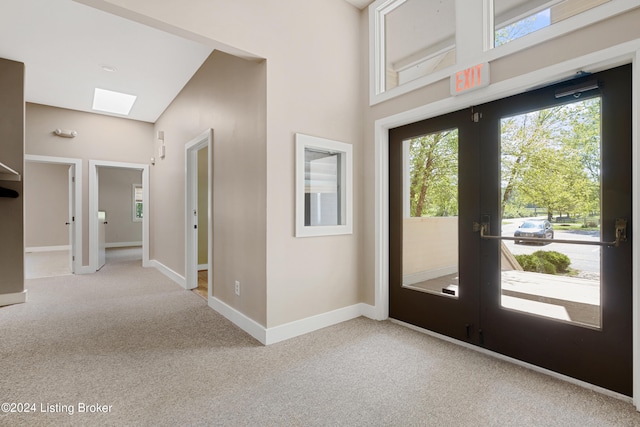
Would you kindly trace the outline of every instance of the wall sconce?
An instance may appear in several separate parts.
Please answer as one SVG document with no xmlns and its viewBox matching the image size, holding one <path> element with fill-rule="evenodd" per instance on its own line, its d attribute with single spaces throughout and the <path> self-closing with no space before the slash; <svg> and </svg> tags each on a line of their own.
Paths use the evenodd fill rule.
<svg viewBox="0 0 640 427">
<path fill-rule="evenodd" d="M 54 130 L 54 134 L 61 137 L 69 138 L 73 138 L 77 136 L 77 131 L 73 130 L 66 130 L 58 128 Z"/>
</svg>

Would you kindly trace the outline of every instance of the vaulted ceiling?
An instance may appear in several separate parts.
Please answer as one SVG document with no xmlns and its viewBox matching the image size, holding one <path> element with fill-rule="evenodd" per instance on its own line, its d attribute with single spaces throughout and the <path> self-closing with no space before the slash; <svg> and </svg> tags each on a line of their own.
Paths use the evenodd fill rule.
<svg viewBox="0 0 640 427">
<path fill-rule="evenodd" d="M 211 53 L 212 48 L 196 42 L 178 37 L 141 24 L 130 21 L 70 0 L 2 0 L 0 7 L 0 57 L 25 63 L 26 67 L 25 97 L 27 102 L 98 113 L 92 109 L 94 89 L 98 88 L 138 96 L 127 118 L 154 123 L 161 114 Z M 365 8 L 371 0 L 346 0 L 358 8 Z"/>
</svg>

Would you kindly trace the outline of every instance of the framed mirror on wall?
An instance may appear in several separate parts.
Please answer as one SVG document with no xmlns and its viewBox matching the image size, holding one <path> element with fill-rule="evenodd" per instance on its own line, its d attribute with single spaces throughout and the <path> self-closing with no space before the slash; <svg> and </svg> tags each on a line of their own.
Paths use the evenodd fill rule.
<svg viewBox="0 0 640 427">
<path fill-rule="evenodd" d="M 352 234 L 352 146 L 345 143 L 296 133 L 296 237 L 303 237 L 348 234 Z"/>
</svg>

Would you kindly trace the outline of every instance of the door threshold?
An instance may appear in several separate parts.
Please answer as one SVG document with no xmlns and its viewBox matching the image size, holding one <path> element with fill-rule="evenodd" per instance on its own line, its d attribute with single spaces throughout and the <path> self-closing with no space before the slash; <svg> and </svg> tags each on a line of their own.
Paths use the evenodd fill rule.
<svg viewBox="0 0 640 427">
<path fill-rule="evenodd" d="M 454 344 L 513 364 L 566 382 L 628 403 L 633 404 L 633 398 L 596 385 L 543 368 L 487 349 L 434 332 L 393 318 L 389 318 L 390 321 L 397 324 L 441 340 Z"/>
</svg>

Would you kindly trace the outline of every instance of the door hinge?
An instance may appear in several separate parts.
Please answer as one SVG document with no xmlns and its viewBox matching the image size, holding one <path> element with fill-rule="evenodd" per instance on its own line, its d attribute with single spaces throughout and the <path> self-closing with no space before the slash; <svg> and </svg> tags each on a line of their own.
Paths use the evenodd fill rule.
<svg viewBox="0 0 640 427">
<path fill-rule="evenodd" d="M 471 121 L 475 123 L 478 123 L 482 117 L 482 113 L 480 112 L 475 111 L 474 107 L 471 107 Z"/>
<path fill-rule="evenodd" d="M 75 261 L 75 256 L 72 256 L 72 261 Z"/>
<path fill-rule="evenodd" d="M 71 181 L 75 183 L 75 177 L 70 178 L 73 180 Z"/>
<path fill-rule="evenodd" d="M 75 222 L 75 216 L 72 216 L 72 222 Z"/>
</svg>

